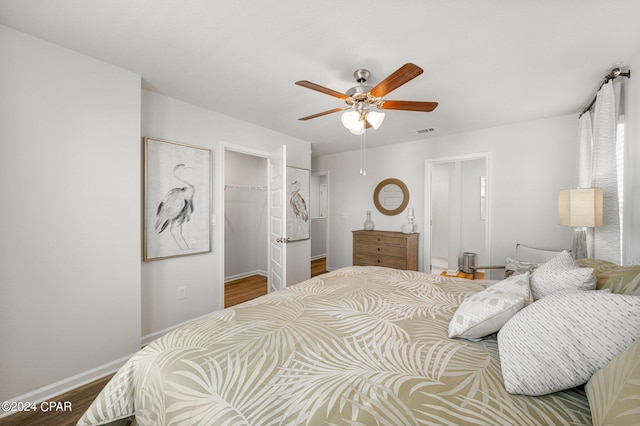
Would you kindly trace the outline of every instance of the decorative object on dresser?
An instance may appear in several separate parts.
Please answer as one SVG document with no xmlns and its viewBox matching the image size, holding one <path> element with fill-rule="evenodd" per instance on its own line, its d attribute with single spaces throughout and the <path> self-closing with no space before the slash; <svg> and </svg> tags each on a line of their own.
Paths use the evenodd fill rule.
<svg viewBox="0 0 640 426">
<path fill-rule="evenodd" d="M 370 231 L 374 229 L 374 223 L 371 218 L 371 212 L 372 211 L 368 210 L 366 212 L 366 219 L 363 225 L 363 229 L 366 231 Z"/>
<path fill-rule="evenodd" d="M 418 271 L 418 249 L 419 233 L 404 234 L 400 232 L 384 231 L 370 231 L 358 230 L 353 232 L 353 265 L 364 266 L 379 266 Z"/>
<path fill-rule="evenodd" d="M 415 228 L 414 223 L 414 209 L 410 207 L 407 211 L 407 222 L 402 225 L 401 228 L 401 232 L 405 234 L 409 234 L 414 232 Z"/>
</svg>

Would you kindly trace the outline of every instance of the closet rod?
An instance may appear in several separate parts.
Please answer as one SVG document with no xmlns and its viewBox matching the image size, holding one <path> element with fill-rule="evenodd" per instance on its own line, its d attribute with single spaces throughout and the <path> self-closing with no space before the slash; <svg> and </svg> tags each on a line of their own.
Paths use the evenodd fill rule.
<svg viewBox="0 0 640 426">
<path fill-rule="evenodd" d="M 583 115 L 591 109 L 595 103 L 597 98 L 597 94 L 604 84 L 608 83 L 609 81 L 618 77 L 625 77 L 630 78 L 631 74 L 631 69 L 626 72 L 621 72 L 620 68 L 614 68 L 606 75 L 596 91 L 592 99 L 588 105 L 581 113 L 578 118 L 580 119 Z"/>
<path fill-rule="evenodd" d="M 265 186 L 260 186 L 240 185 L 235 185 L 225 184 L 224 190 L 228 189 L 226 188 L 235 189 L 240 189 L 259 190 L 265 190 L 269 187 Z"/>
</svg>

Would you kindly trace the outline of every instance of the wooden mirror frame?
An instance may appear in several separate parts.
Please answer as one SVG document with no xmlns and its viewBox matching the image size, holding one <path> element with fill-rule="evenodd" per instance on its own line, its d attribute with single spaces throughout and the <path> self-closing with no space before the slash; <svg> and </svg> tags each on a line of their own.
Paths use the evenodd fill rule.
<svg viewBox="0 0 640 426">
<path fill-rule="evenodd" d="M 407 206 L 409 202 L 409 191 L 407 187 L 401 180 L 393 178 L 389 178 L 380 182 L 376 187 L 373 194 L 373 200 L 376 207 L 379 212 L 385 215 L 391 216 L 396 215 L 402 212 Z M 385 186 L 390 184 L 394 184 L 398 186 L 401 190 L 403 194 L 403 199 L 399 207 L 395 209 L 391 210 L 385 208 L 379 201 L 379 197 L 380 193 Z"/>
</svg>

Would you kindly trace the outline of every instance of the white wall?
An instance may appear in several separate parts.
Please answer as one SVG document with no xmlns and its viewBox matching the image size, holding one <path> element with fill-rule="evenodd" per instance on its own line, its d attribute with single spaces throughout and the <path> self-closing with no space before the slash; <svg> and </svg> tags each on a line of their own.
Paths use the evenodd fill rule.
<svg viewBox="0 0 640 426">
<path fill-rule="evenodd" d="M 214 161 L 213 186 L 213 209 L 216 215 L 217 225 L 212 227 L 213 252 L 149 262 L 142 264 L 142 335 L 145 342 L 158 336 L 179 324 L 223 307 L 223 245 L 221 225 L 225 213 L 221 210 L 223 188 L 222 165 L 220 151 L 223 142 L 245 147 L 249 150 L 273 152 L 283 144 L 287 146 L 287 165 L 295 167 L 310 169 L 310 144 L 266 129 L 149 91 L 142 90 L 142 135 L 185 143 L 213 150 Z M 289 243 L 287 251 L 287 283 L 291 284 L 310 277 L 310 240 Z M 177 299 L 179 286 L 187 286 L 187 298 L 182 300 Z"/>
<path fill-rule="evenodd" d="M 118 361 L 140 348 L 140 76 L 10 29 L 0 25 L 0 191 L 3 197 L 0 222 L 0 401 L 18 397 L 24 401 L 42 398 L 68 389 L 118 366 Z"/>
<path fill-rule="evenodd" d="M 572 186 L 575 179 L 577 142 L 577 119 L 575 114 L 540 120 L 371 149 L 367 150 L 367 177 L 359 176 L 359 151 L 317 157 L 313 159 L 313 170 L 326 170 L 331 172 L 332 185 L 330 195 L 330 245 L 328 251 L 328 269 L 352 265 L 352 230 L 362 229 L 366 210 L 373 210 L 372 218 L 378 230 L 399 230 L 406 217 L 406 212 L 395 216 L 384 216 L 376 211 L 372 198 L 373 189 L 383 179 L 393 177 L 404 181 L 410 192 L 409 208 L 414 206 L 418 232 L 424 233 L 424 159 L 488 152 L 491 157 L 489 188 L 489 211 L 491 223 L 491 247 L 490 260 L 493 265 L 503 265 L 505 256 L 513 254 L 517 242 L 539 247 L 571 247 L 571 230 L 557 224 L 557 195 L 559 190 Z M 420 270 L 424 270 L 424 236 L 420 235 Z"/>
</svg>

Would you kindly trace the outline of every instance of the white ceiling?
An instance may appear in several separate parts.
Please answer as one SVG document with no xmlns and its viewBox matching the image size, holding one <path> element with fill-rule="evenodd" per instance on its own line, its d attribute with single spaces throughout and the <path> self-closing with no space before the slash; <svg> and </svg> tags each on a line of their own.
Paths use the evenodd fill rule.
<svg viewBox="0 0 640 426">
<path fill-rule="evenodd" d="M 624 67 L 640 53 L 640 0 L 371 0 L 362 2 L 339 0 L 0 0 L 0 23 L 139 74 L 145 87 L 162 94 L 310 142 L 314 156 L 359 149 L 359 139 L 341 126 L 339 112 L 304 122 L 298 118 L 345 105 L 339 99 L 294 85 L 297 80 L 307 80 L 343 93 L 355 84 L 352 72 L 362 67 L 370 70 L 372 86 L 409 61 L 423 68 L 425 73 L 384 97 L 390 99 L 440 102 L 438 108 L 432 113 L 389 111 L 380 129 L 367 131 L 367 146 L 378 146 L 578 112 L 585 106 L 606 73 L 615 65 Z M 421 136 L 416 129 L 435 128 L 434 132 Z"/>
</svg>

